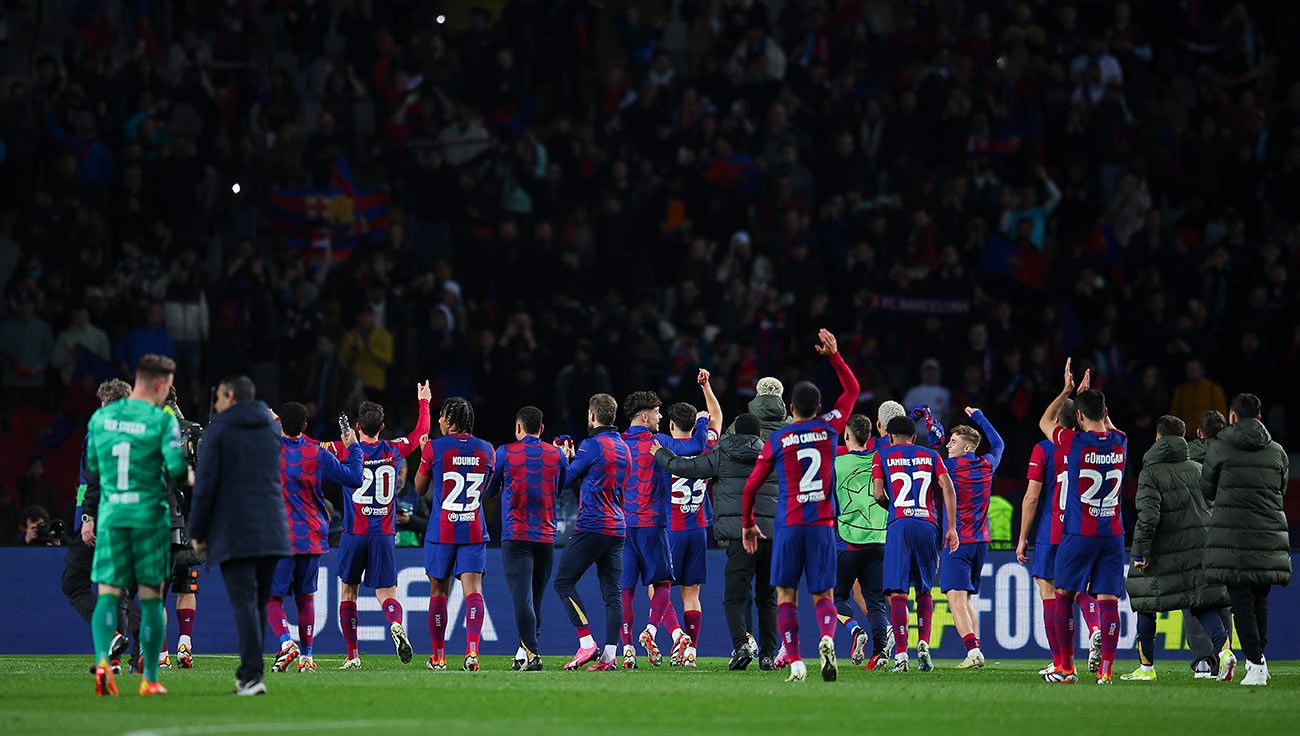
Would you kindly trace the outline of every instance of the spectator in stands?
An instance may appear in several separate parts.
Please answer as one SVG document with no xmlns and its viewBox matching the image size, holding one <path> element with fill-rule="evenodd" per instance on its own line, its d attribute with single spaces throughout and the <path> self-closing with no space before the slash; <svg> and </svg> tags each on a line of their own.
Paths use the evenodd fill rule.
<svg viewBox="0 0 1300 736">
<path fill-rule="evenodd" d="M 382 404 L 385 396 L 388 366 L 393 362 L 393 338 L 391 332 L 376 324 L 374 311 L 368 304 L 357 310 L 355 327 L 344 335 L 339 354 L 339 363 L 351 372 L 354 387 L 360 388 L 366 399 Z"/>
<path fill-rule="evenodd" d="M 1188 425 L 1197 423 L 1202 414 L 1208 411 L 1221 411 L 1227 408 L 1225 395 L 1221 386 L 1206 375 L 1203 363 L 1199 358 L 1193 358 L 1186 363 L 1185 375 L 1187 379 L 1175 389 L 1169 413 L 1180 418 Z"/>
<path fill-rule="evenodd" d="M 98 366 L 111 365 L 112 351 L 107 335 L 103 330 L 91 323 L 88 309 L 84 306 L 78 306 L 73 308 L 70 314 L 68 327 L 61 331 L 54 342 L 51 357 L 52 366 L 59 371 L 63 384 L 68 384 L 79 367 L 87 369 L 93 365 Z M 100 375 L 96 372 L 90 375 Z"/>
<path fill-rule="evenodd" d="M 175 343 L 164 322 L 163 304 L 155 302 L 149 305 L 146 311 L 144 324 L 129 333 L 117 344 L 115 352 L 119 367 L 123 374 L 132 375 L 141 357 L 148 354 L 156 354 L 174 358 L 176 354 Z"/>
<path fill-rule="evenodd" d="M 3 374 L 2 383 L 5 395 L 5 407 L 10 410 L 21 403 L 36 403 L 46 384 L 46 372 L 52 354 L 53 340 L 50 325 L 37 315 L 37 293 L 24 289 L 14 298 L 14 315 L 0 325 L 0 355 L 3 359 Z"/>
<path fill-rule="evenodd" d="M 940 385 L 941 375 L 941 367 L 939 361 L 934 358 L 927 358 L 922 363 L 920 373 L 921 383 L 910 388 L 904 396 L 903 403 L 907 408 L 925 405 L 929 405 L 934 415 L 944 421 L 947 417 L 947 413 L 951 405 L 951 392 L 946 388 Z"/>
</svg>

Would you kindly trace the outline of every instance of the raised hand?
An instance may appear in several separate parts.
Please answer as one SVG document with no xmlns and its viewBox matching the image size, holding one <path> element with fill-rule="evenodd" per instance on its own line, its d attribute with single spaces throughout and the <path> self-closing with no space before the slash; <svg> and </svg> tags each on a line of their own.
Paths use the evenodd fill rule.
<svg viewBox="0 0 1300 736">
<path fill-rule="evenodd" d="M 1072 373 L 1072 363 L 1070 358 L 1067 358 L 1064 370 L 1063 393 L 1067 395 L 1073 391 L 1075 385 Z"/>
<path fill-rule="evenodd" d="M 702 368 L 698 370 L 697 379 L 697 384 L 703 387 L 709 384 L 710 374 L 707 369 Z"/>
<path fill-rule="evenodd" d="M 419 400 L 430 401 L 432 397 L 431 389 L 428 381 L 427 380 L 421 384 L 417 384 L 417 395 Z"/>
<path fill-rule="evenodd" d="M 819 344 L 815 346 L 816 352 L 820 355 L 827 357 L 838 352 L 837 340 L 831 332 L 823 328 L 819 330 L 818 336 L 819 340 Z"/>
<path fill-rule="evenodd" d="M 978 408 L 970 407 L 966 407 L 964 411 L 968 417 L 972 417 L 975 412 L 980 410 Z"/>
<path fill-rule="evenodd" d="M 1089 390 L 1090 386 L 1090 378 L 1091 368 L 1085 370 L 1084 376 L 1079 383 L 1077 389 L 1079 393 L 1081 393 Z"/>
</svg>

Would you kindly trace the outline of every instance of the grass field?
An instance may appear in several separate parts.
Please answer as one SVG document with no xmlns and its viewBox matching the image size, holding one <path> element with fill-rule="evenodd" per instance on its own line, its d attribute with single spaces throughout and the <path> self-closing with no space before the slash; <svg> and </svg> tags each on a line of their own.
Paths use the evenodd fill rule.
<svg viewBox="0 0 1300 736">
<path fill-rule="evenodd" d="M 1045 685 L 1033 673 L 1042 663 L 1023 661 L 991 662 L 985 671 L 964 672 L 951 669 L 953 662 L 939 662 L 935 673 L 899 675 L 842 667 L 838 683 L 823 683 L 813 669 L 806 683 L 785 683 L 783 672 L 726 672 L 724 660 L 703 660 L 696 671 L 646 668 L 633 672 L 560 672 L 561 658 L 552 656 L 544 673 L 510 672 L 508 658 L 485 658 L 483 672 L 428 672 L 418 660 L 404 667 L 392 656 L 369 656 L 362 671 L 337 672 L 338 657 L 320 657 L 321 671 L 314 675 L 284 674 L 269 676 L 270 695 L 256 698 L 232 698 L 234 657 L 198 656 L 193 671 L 164 670 L 162 678 L 171 695 L 158 700 L 137 697 L 138 677 L 120 676 L 120 698 L 96 699 L 85 656 L 0 656 L 0 733 L 75 736 L 354 732 L 359 734 L 472 733 L 560 734 L 789 733 L 792 727 L 797 734 L 918 733 L 1064 734 L 1105 732 L 1124 734 L 1294 734 L 1300 731 L 1300 663 L 1270 663 L 1273 680 L 1264 689 L 1192 679 L 1184 662 L 1166 662 L 1156 683 L 1115 683 L 1113 687 Z"/>
</svg>

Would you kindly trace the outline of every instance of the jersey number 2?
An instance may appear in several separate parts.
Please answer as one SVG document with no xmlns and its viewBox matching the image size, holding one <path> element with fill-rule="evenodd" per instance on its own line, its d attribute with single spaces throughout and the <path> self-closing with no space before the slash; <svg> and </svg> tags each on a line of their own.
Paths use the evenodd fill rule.
<svg viewBox="0 0 1300 736">
<path fill-rule="evenodd" d="M 820 451 L 814 448 L 804 448 L 797 451 L 796 458 L 801 461 L 805 459 L 809 460 L 809 464 L 802 476 L 799 485 L 799 492 L 805 493 L 823 490 L 823 481 L 818 477 L 822 460 Z"/>
<path fill-rule="evenodd" d="M 1081 493 L 1081 502 L 1086 505 L 1101 508 L 1112 508 L 1119 504 L 1120 486 L 1123 476 L 1123 469 L 1113 469 L 1107 472 L 1104 477 L 1100 472 L 1090 469 L 1080 469 L 1079 476 L 1081 481 L 1086 480 L 1091 482 L 1087 489 Z M 1103 497 L 1102 490 L 1108 481 L 1112 483 Z"/>
</svg>

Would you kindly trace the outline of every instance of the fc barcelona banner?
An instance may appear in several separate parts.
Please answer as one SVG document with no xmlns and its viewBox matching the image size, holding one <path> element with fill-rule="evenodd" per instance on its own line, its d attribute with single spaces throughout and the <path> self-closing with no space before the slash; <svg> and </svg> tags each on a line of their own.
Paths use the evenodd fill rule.
<svg viewBox="0 0 1300 736">
<path fill-rule="evenodd" d="M 9 597 L 6 616 L 22 626 L 0 627 L 0 654 L 90 654 L 91 632 L 60 592 L 65 552 L 58 548 L 18 548 L 0 548 L 0 588 L 23 593 Z M 1009 552 L 994 551 L 988 554 L 982 569 L 980 594 L 973 598 L 983 650 L 990 663 L 1000 659 L 1049 659 L 1038 592 L 1028 570 Z M 193 640 L 197 654 L 237 652 L 236 635 L 220 572 L 215 566 L 202 567 Z M 493 655 L 513 654 L 518 644 L 512 602 L 506 586 L 499 549 L 489 548 L 483 594 L 486 606 L 480 651 Z M 417 653 L 428 655 L 430 644 L 426 622 L 430 586 L 424 570 L 420 547 L 397 549 L 397 598 L 404 608 L 405 624 Z M 707 556 L 707 579 L 701 590 L 703 614 L 699 651 L 701 656 L 728 657 L 731 649 L 722 607 L 725 555 L 722 549 L 710 549 Z M 342 653 L 343 642 L 338 626 L 338 549 L 323 555 L 315 601 L 315 652 L 328 655 Z M 1269 601 L 1274 623 L 1268 642 L 1269 659 L 1300 659 L 1300 628 L 1288 624 L 1300 611 L 1300 585 L 1273 588 Z M 568 658 L 576 646 L 576 635 L 557 596 L 549 586 L 543 595 L 539 647 L 544 656 Z M 358 600 L 359 637 L 364 655 L 394 655 L 385 619 L 372 590 L 363 587 Z M 941 592 L 936 589 L 931 647 L 938 657 L 959 659 L 966 653 Z M 1159 615 L 1155 646 L 1160 660 L 1190 660 L 1180 611 Z M 464 602 L 459 584 L 454 584 L 448 599 L 448 653 L 464 652 Z M 581 580 L 578 591 L 598 639 L 603 629 L 604 613 L 594 573 Z M 1125 599 L 1120 602 L 1120 659 L 1135 659 L 1136 618 Z M 799 591 L 800 628 L 804 631 L 818 631 L 809 596 Z M 643 626 L 650 602 L 641 593 L 636 600 L 637 627 Z M 837 649 L 846 657 L 851 643 L 841 626 L 836 628 Z M 1080 621 L 1078 650 L 1086 653 L 1087 631 Z M 815 657 L 815 637 L 805 638 L 804 655 Z M 171 615 L 167 642 L 174 646 L 178 632 Z M 296 613 L 288 600 L 286 610 L 296 636 Z M 268 652 L 279 646 L 275 638 L 267 634 Z M 916 627 L 913 615 L 909 644 L 915 646 Z M 682 605 L 674 590 L 674 605 Z"/>
<path fill-rule="evenodd" d="M 271 221 L 273 229 L 282 234 L 291 246 L 309 250 L 316 256 L 322 256 L 328 246 L 335 261 L 347 259 L 355 247 L 364 242 L 379 242 L 386 236 L 391 195 L 388 191 L 377 188 L 358 187 L 354 184 L 349 163 L 346 159 L 341 159 L 331 166 L 332 187 L 323 189 L 276 189 L 271 194 Z"/>
</svg>

